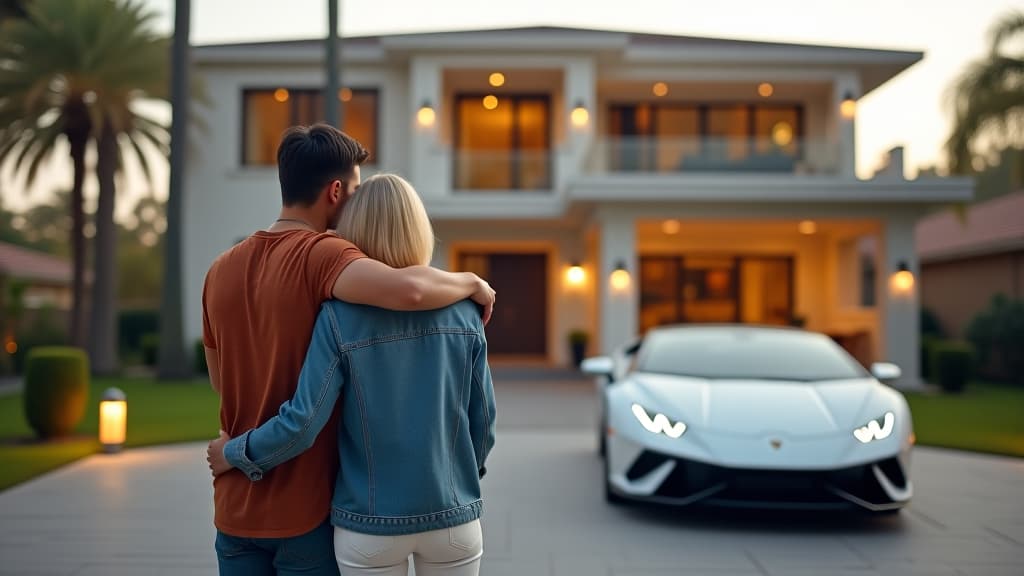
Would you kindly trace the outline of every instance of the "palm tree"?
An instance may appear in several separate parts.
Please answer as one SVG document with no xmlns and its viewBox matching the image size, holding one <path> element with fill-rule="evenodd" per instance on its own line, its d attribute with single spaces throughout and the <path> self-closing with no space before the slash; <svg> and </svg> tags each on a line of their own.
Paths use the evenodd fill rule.
<svg viewBox="0 0 1024 576">
<path fill-rule="evenodd" d="M 972 63 L 957 81 L 951 93 L 951 102 L 954 114 L 954 127 L 945 147 L 950 169 L 954 174 L 970 171 L 972 157 L 982 145 L 995 148 L 1024 144 L 1024 52 L 1008 53 L 1011 46 L 1019 47 L 1024 39 L 1024 12 L 1014 10 L 1001 18 L 991 29 L 989 53 L 986 58 Z"/>
<path fill-rule="evenodd" d="M 95 276 L 92 298 L 90 330 L 90 357 L 93 370 L 99 374 L 110 374 L 118 369 L 117 338 L 117 227 L 114 220 L 116 193 L 115 175 L 123 166 L 123 152 L 127 151 L 137 159 L 145 175 L 151 177 L 145 148 L 153 148 L 165 157 L 169 154 L 167 128 L 141 114 L 136 107 L 140 100 L 167 97 L 170 45 L 166 38 L 157 34 L 150 24 L 156 15 L 134 0 L 78 0 L 75 4 L 86 9 L 77 16 L 76 26 L 91 35 L 89 46 L 103 47 L 95 51 L 104 55 L 100 60 L 110 60 L 94 72 L 101 82 L 93 108 L 97 111 L 96 134 L 97 163 L 96 167 L 99 190 L 96 215 L 95 260 Z"/>
<path fill-rule="evenodd" d="M 171 171 L 167 205 L 167 226 L 164 250 L 164 274 L 161 292 L 160 325 L 161 334 L 160 339 L 158 375 L 161 379 L 173 379 L 189 375 L 190 371 L 185 360 L 182 320 L 182 253 L 181 224 L 187 141 L 187 121 L 190 117 L 189 111 L 190 97 L 190 52 L 189 47 L 190 25 L 190 0 L 177 0 L 175 4 L 175 23 L 172 62 L 172 101 L 173 111 L 170 167 Z"/>
<path fill-rule="evenodd" d="M 84 346 L 85 252 L 83 194 L 86 149 L 92 130 L 92 120 L 86 100 L 95 94 L 87 81 L 74 72 L 81 68 L 80 55 L 71 36 L 65 36 L 55 29 L 53 17 L 59 15 L 59 9 L 50 2 L 40 2 L 29 8 L 25 19 L 10 19 L 0 24 L 0 95 L 0 133 L 0 164 L 13 158 L 15 172 L 26 170 L 26 185 L 30 187 L 43 160 L 52 155 L 59 140 L 64 139 L 68 143 L 73 169 L 73 184 L 71 190 L 71 217 L 70 242 L 73 266 L 73 289 L 72 308 L 69 320 L 69 337 L 75 346 Z"/>
<path fill-rule="evenodd" d="M 86 173 L 85 152 L 91 140 L 96 142 L 100 195 L 96 217 L 97 232 L 90 346 L 93 366 L 100 374 L 116 369 L 116 228 L 113 224 L 114 202 L 114 174 L 123 165 L 122 148 L 135 156 L 148 177 L 147 147 L 167 155 L 166 128 L 137 113 L 133 103 L 145 97 L 160 98 L 166 93 L 167 42 L 149 29 L 150 15 L 129 0 L 39 0 L 26 4 L 26 18 L 4 21 L 0 44 L 0 128 L 0 161 L 13 157 L 16 170 L 26 169 L 26 181 L 33 181 L 40 165 L 63 139 L 69 144 L 73 168 L 71 241 L 74 265 L 74 301 L 71 331 L 75 344 L 85 343 L 83 318 L 85 243 L 83 234 L 82 187 Z"/>
</svg>

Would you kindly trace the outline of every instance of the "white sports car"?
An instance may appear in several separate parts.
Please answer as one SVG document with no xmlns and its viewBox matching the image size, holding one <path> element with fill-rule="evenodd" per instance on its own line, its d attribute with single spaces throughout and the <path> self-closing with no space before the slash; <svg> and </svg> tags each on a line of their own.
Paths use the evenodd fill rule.
<svg viewBox="0 0 1024 576">
<path fill-rule="evenodd" d="M 603 377 L 600 443 L 605 460 L 605 498 L 614 503 L 631 500 L 680 505 L 700 503 L 725 506 L 811 508 L 853 507 L 875 512 L 895 512 L 909 502 L 913 488 L 908 476 L 910 451 L 914 441 L 910 411 L 902 394 L 880 382 L 900 378 L 900 368 L 888 363 L 873 364 L 871 375 L 827 336 L 795 329 L 724 325 L 655 328 L 616 357 L 589 358 L 582 366 L 585 373 Z"/>
</svg>

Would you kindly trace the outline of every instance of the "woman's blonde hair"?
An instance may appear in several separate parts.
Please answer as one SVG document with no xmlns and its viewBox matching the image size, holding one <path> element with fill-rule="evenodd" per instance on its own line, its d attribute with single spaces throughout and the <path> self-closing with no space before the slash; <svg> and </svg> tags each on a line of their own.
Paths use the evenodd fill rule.
<svg viewBox="0 0 1024 576">
<path fill-rule="evenodd" d="M 434 246 L 434 234 L 425 208 L 419 196 L 411 184 L 399 176 L 392 174 L 378 174 L 363 181 L 356 192 L 348 201 L 339 224 L 340 235 L 355 244 L 368 256 L 395 268 L 430 264 Z"/>
</svg>

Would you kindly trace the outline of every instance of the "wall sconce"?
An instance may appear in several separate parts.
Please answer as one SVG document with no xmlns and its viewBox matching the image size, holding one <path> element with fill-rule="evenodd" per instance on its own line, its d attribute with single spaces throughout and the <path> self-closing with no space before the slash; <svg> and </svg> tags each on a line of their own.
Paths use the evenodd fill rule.
<svg viewBox="0 0 1024 576">
<path fill-rule="evenodd" d="M 113 386 L 104 392 L 99 405 L 99 440 L 105 453 L 115 453 L 120 451 L 126 439 L 126 425 L 127 405 L 125 392 Z"/>
<path fill-rule="evenodd" d="M 855 117 L 857 108 L 857 103 L 852 92 L 847 91 L 840 105 L 840 113 L 844 119 L 852 119 Z"/>
<path fill-rule="evenodd" d="M 610 285 L 613 291 L 621 293 L 626 291 L 629 289 L 631 282 L 631 278 L 624 261 L 619 260 L 609 278 Z"/>
<path fill-rule="evenodd" d="M 436 114 L 429 101 L 425 99 L 417 113 L 417 120 L 420 126 L 425 127 L 430 127 L 434 125 L 436 118 Z"/>
<path fill-rule="evenodd" d="M 585 281 L 586 276 L 585 271 L 580 262 L 574 260 L 566 271 L 566 280 L 569 286 L 581 286 Z"/>
<path fill-rule="evenodd" d="M 910 295 L 913 291 L 915 283 L 915 279 L 913 274 L 905 260 L 898 263 L 897 271 L 891 276 L 890 283 L 891 292 L 895 295 Z"/>
<path fill-rule="evenodd" d="M 582 100 L 578 100 L 573 110 L 571 111 L 570 118 L 572 125 L 578 128 L 585 127 L 589 121 L 589 113 Z"/>
</svg>

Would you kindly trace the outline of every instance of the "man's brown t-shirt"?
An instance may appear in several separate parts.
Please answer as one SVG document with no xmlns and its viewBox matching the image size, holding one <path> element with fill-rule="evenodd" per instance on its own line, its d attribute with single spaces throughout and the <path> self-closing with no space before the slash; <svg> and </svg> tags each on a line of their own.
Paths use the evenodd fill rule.
<svg viewBox="0 0 1024 576">
<path fill-rule="evenodd" d="M 293 396 L 321 303 L 331 298 L 334 282 L 348 264 L 365 256 L 352 244 L 331 233 L 291 230 L 280 232 L 257 232 L 220 256 L 211 267 L 206 278 L 203 295 L 204 346 L 216 351 L 221 389 L 220 419 L 222 428 L 233 437 L 258 426 L 277 414 L 281 404 Z M 250 482 L 242 472 L 233 470 L 214 479 L 215 525 L 222 532 L 239 537 L 280 538 L 302 535 L 320 525 L 328 515 L 338 465 L 336 412 L 310 450 L 267 473 L 260 482 Z"/>
</svg>

